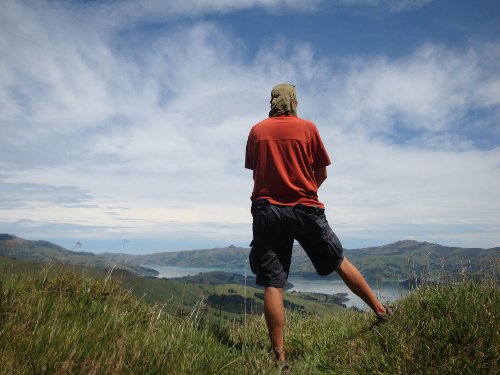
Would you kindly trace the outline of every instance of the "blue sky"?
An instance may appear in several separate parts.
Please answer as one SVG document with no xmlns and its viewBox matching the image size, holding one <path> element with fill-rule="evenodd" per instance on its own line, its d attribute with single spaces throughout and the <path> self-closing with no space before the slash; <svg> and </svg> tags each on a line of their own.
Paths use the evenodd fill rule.
<svg viewBox="0 0 500 375">
<path fill-rule="evenodd" d="M 250 127 L 267 116 L 271 87 L 278 82 L 292 82 L 298 87 L 299 115 L 315 121 L 333 161 L 328 178 L 319 193 L 332 226 L 346 248 L 379 245 L 406 238 L 464 247 L 500 247 L 500 3 L 496 1 L 380 0 L 297 1 L 293 0 L 49 1 L 3 1 L 0 23 L 0 231 L 31 239 L 44 239 L 71 248 L 79 241 L 82 250 L 141 253 L 234 245 L 247 246 L 251 238 L 250 195 L 252 187 L 251 172 L 243 168 L 244 148 Z"/>
</svg>

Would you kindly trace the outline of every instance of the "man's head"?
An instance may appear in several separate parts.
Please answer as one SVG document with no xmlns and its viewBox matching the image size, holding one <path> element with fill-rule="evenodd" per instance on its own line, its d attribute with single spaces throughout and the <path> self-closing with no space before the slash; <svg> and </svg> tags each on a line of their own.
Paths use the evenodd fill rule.
<svg viewBox="0 0 500 375">
<path fill-rule="evenodd" d="M 272 117 L 282 115 L 290 115 L 297 116 L 297 103 L 296 90 L 294 85 L 286 83 L 282 83 L 273 87 L 271 94 L 271 98 L 270 102 L 271 106 L 271 109 L 269 113 L 269 117 Z"/>
</svg>

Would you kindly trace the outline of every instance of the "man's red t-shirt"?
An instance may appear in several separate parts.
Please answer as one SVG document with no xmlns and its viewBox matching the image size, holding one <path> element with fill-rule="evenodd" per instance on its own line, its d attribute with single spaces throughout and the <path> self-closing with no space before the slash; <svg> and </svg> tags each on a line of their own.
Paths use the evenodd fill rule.
<svg viewBox="0 0 500 375">
<path fill-rule="evenodd" d="M 251 200 L 266 199 L 272 204 L 291 206 L 299 203 L 310 206 L 324 207 L 318 199 L 317 193 L 318 187 L 313 171 L 327 166 L 331 163 L 318 131 L 314 123 L 295 116 L 279 116 L 268 118 L 257 124 L 251 130 L 247 142 L 246 151 L 245 168 L 253 170 L 254 186 Z"/>
</svg>

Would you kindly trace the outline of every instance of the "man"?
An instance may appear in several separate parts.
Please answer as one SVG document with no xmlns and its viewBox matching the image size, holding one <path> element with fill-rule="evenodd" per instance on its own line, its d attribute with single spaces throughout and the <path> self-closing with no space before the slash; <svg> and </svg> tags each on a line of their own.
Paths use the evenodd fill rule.
<svg viewBox="0 0 500 375">
<path fill-rule="evenodd" d="M 287 282 L 291 260 L 294 238 L 302 246 L 312 262 L 318 274 L 327 275 L 334 271 L 338 273 L 350 289 L 361 298 L 373 310 L 381 321 L 393 313 L 379 301 L 359 271 L 344 257 L 341 243 L 330 227 L 325 217 L 324 206 L 318 199 L 317 190 L 327 177 L 326 167 L 331 163 L 316 126 L 312 122 L 299 118 L 296 111 L 297 103 L 295 86 L 288 84 L 278 84 L 271 91 L 271 108 L 268 118 L 255 125 L 251 130 L 247 141 L 245 167 L 253 170 L 254 186 L 252 195 L 253 235 L 252 247 L 249 258 L 252 271 L 257 275 L 257 284 L 265 286 L 264 299 L 264 311 L 272 347 L 276 360 L 284 363 L 283 336 L 285 321 L 283 302 L 283 289 Z"/>
</svg>

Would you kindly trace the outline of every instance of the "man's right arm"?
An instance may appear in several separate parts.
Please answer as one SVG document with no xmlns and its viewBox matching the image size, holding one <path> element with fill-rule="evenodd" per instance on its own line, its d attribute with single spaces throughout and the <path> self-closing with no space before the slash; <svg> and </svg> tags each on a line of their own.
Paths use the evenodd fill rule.
<svg viewBox="0 0 500 375">
<path fill-rule="evenodd" d="M 254 168 L 254 151 L 253 147 L 252 130 L 248 136 L 246 148 L 245 163 L 245 168 L 248 169 L 253 170 Z"/>
<path fill-rule="evenodd" d="M 319 190 L 319 188 L 326 179 L 327 177 L 327 171 L 326 167 L 321 168 L 316 170 L 314 170 L 314 174 L 318 188 Z"/>
</svg>

